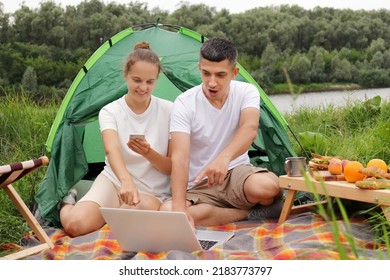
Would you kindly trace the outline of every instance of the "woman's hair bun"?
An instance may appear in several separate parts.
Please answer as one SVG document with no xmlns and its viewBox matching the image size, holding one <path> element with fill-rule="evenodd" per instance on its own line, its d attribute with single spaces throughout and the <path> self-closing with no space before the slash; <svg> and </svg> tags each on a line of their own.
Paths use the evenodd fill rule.
<svg viewBox="0 0 390 280">
<path fill-rule="evenodd" d="M 141 49 L 146 49 L 150 50 L 150 46 L 148 42 L 144 41 L 140 41 L 142 42 L 138 42 L 134 47 L 134 50 Z"/>
</svg>

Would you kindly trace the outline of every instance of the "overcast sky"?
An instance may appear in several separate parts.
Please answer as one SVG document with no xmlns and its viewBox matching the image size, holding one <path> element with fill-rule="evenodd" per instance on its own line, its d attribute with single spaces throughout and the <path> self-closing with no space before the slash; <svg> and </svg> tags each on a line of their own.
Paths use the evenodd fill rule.
<svg viewBox="0 0 390 280">
<path fill-rule="evenodd" d="M 331 7 L 339 9 L 349 8 L 355 10 L 361 9 L 370 10 L 374 10 L 384 8 L 390 10 L 390 0 L 228 0 L 224 1 L 218 0 L 189 0 L 185 1 L 177 0 L 141 0 L 140 2 L 148 3 L 148 9 L 151 9 L 155 7 L 165 10 L 173 11 L 179 7 L 179 2 L 186 2 L 190 4 L 196 4 L 203 3 L 210 7 L 214 7 L 218 10 L 226 8 L 232 13 L 238 13 L 257 7 L 261 7 L 274 5 L 287 4 L 291 5 L 296 4 L 306 9 L 311 9 L 317 6 L 324 7 Z M 41 2 L 45 2 L 47 0 L 0 0 L 3 4 L 4 12 L 11 13 L 20 8 L 21 4 L 22 3 L 31 8 L 35 8 L 39 7 Z M 85 0 L 55 0 L 55 2 L 64 8 L 68 5 L 76 6 L 76 5 Z M 124 0 L 103 0 L 105 4 L 112 2 L 123 3 L 137 2 L 138 1 Z"/>
</svg>

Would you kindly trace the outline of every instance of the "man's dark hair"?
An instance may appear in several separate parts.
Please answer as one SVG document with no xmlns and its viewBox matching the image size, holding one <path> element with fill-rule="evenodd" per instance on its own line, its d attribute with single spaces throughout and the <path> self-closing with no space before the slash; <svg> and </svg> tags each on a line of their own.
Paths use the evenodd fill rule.
<svg viewBox="0 0 390 280">
<path fill-rule="evenodd" d="M 230 41 L 226 39 L 216 37 L 208 40 L 203 44 L 200 50 L 200 57 L 213 62 L 220 62 L 226 59 L 231 63 L 233 67 L 236 65 L 237 61 L 238 52 L 234 44 Z"/>
</svg>

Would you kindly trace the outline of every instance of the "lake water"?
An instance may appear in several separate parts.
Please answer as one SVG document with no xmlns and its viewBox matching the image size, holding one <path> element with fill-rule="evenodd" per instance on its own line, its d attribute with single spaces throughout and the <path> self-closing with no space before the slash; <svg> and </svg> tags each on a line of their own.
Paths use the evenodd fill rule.
<svg viewBox="0 0 390 280">
<path fill-rule="evenodd" d="M 357 100 L 364 101 L 378 95 L 382 97 L 382 102 L 385 100 L 390 103 L 390 88 L 384 88 L 382 89 L 364 89 L 360 90 L 340 91 L 321 92 L 305 93 L 295 96 L 288 94 L 268 95 L 268 96 L 276 107 L 282 114 L 291 113 L 298 109 L 302 107 L 311 108 L 322 108 L 328 106 L 332 104 L 337 107 L 338 106 L 343 106 L 349 102 Z"/>
</svg>

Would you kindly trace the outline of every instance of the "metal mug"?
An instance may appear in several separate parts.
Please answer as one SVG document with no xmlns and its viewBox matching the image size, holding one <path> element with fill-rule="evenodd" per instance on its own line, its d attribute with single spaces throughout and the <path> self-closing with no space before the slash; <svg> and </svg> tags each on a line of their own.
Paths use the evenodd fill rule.
<svg viewBox="0 0 390 280">
<path fill-rule="evenodd" d="M 290 157 L 286 158 L 284 166 L 285 166 L 285 170 L 287 174 L 287 176 L 292 177 L 302 177 L 306 171 L 306 158 L 304 157 Z"/>
</svg>

